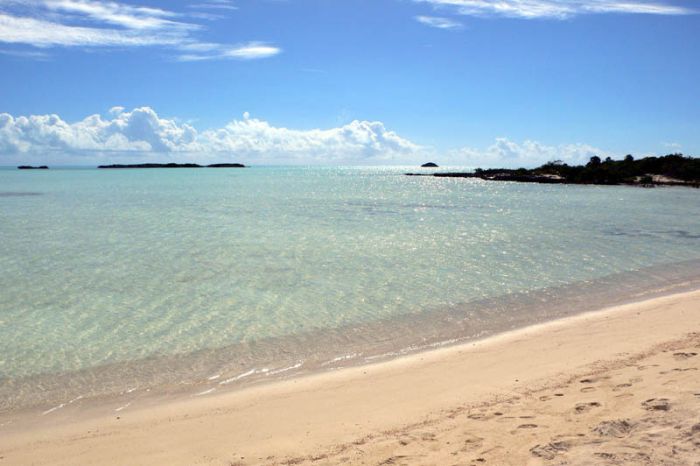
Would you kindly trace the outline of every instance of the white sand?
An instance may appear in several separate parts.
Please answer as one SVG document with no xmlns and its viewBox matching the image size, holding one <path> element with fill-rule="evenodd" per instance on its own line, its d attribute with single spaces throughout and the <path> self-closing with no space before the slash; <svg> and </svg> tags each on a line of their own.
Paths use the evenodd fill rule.
<svg viewBox="0 0 700 466">
<path fill-rule="evenodd" d="M 319 464 L 690 464 L 700 460 L 700 424 L 700 387 L 700 333 L 700 305 L 700 290 L 603 310 L 511 332 L 475 343 L 442 349 L 374 365 L 351 368 L 219 395 L 215 394 L 143 408 L 134 405 L 108 416 L 86 413 L 84 419 L 11 432 L 0 430 L 0 465 L 31 464 L 71 465 L 84 464 L 174 465 Z"/>
</svg>

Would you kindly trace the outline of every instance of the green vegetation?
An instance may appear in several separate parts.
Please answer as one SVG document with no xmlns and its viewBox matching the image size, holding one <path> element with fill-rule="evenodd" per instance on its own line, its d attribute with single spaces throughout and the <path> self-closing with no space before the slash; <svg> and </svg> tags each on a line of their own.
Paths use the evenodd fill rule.
<svg viewBox="0 0 700 466">
<path fill-rule="evenodd" d="M 627 155 L 623 160 L 613 160 L 608 158 L 604 161 L 595 156 L 590 159 L 589 163 L 584 166 L 571 166 L 557 161 L 546 164 L 534 170 L 535 174 L 554 174 L 560 176 L 569 182 L 578 183 L 610 184 L 633 183 L 638 183 L 643 176 L 647 182 L 652 175 L 659 175 L 687 182 L 700 182 L 700 159 L 684 156 L 680 154 L 670 154 L 662 157 L 651 157 L 635 160 L 631 155 Z"/>
<path fill-rule="evenodd" d="M 552 182 L 582 184 L 637 184 L 644 185 L 667 184 L 686 184 L 696 186 L 700 185 L 700 159 L 677 154 L 671 154 L 661 157 L 647 157 L 636 161 L 632 155 L 628 155 L 622 160 L 613 160 L 609 157 L 604 160 L 594 155 L 586 165 L 571 166 L 558 160 L 553 161 L 534 169 L 519 169 L 513 170 L 499 169 L 477 170 L 476 175 L 481 178 L 503 180 L 542 182 Z"/>
</svg>

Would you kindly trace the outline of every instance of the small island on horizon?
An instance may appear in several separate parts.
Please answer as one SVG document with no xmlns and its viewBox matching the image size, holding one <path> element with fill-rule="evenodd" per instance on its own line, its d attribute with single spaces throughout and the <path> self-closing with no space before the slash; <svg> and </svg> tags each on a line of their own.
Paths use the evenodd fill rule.
<svg viewBox="0 0 700 466">
<path fill-rule="evenodd" d="M 459 178 L 477 178 L 493 181 L 507 181 L 552 184 L 632 185 L 645 187 L 662 186 L 687 186 L 700 188 L 700 159 L 676 153 L 660 157 L 647 157 L 637 160 L 631 155 L 625 156 L 623 160 L 614 160 L 609 157 L 604 160 L 597 156 L 593 156 L 586 165 L 571 166 L 559 160 L 552 161 L 533 169 L 520 168 L 516 169 L 507 169 L 503 168 L 485 169 L 478 168 L 470 172 L 405 173 L 409 176 L 425 176 Z"/>
</svg>

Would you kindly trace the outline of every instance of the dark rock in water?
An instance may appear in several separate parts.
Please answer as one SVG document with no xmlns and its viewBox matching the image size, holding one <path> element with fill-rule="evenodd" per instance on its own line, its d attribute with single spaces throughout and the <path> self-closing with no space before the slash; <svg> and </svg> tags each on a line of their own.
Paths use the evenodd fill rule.
<svg viewBox="0 0 700 466">
<path fill-rule="evenodd" d="M 98 166 L 98 168 L 103 169 L 115 169 L 138 168 L 201 168 L 201 165 L 190 163 L 181 164 L 171 163 L 164 164 L 156 163 L 144 163 L 142 164 L 124 164 L 102 165 Z"/>
<path fill-rule="evenodd" d="M 48 169 L 49 167 L 44 165 L 40 166 L 34 166 L 23 165 L 16 167 L 21 170 L 40 169 Z"/>
<path fill-rule="evenodd" d="M 426 168 L 437 168 L 438 166 L 437 164 L 432 162 L 429 162 L 422 165 L 421 166 L 421 167 Z"/>
<path fill-rule="evenodd" d="M 207 165 L 207 167 L 214 168 L 243 168 L 247 167 L 243 164 L 237 163 L 216 163 L 218 164 L 213 164 Z"/>
</svg>

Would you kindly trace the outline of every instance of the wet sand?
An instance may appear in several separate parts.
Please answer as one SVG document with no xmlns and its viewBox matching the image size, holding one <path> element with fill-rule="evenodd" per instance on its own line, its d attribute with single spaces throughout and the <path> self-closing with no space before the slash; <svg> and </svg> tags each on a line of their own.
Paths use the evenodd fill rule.
<svg viewBox="0 0 700 466">
<path fill-rule="evenodd" d="M 194 397 L 188 400 L 115 410 L 46 416 L 26 427 L 0 426 L 0 464 L 100 464 L 237 465 L 260 464 L 513 464 L 646 464 L 693 465 L 700 456 L 700 290 L 602 310 L 522 329 L 480 341 L 375 364 L 282 381 L 225 394 Z"/>
</svg>

